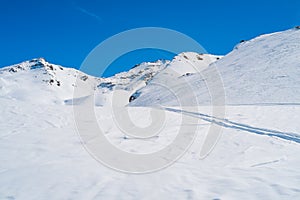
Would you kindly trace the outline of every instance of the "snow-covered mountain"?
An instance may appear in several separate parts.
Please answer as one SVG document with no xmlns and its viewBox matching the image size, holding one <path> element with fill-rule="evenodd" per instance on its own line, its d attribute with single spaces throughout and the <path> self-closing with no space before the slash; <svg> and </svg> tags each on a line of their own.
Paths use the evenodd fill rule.
<svg viewBox="0 0 300 200">
<path fill-rule="evenodd" d="M 211 67 L 208 67 L 201 72 L 204 74 L 212 74 L 211 70 L 214 66 L 218 71 L 223 82 L 224 88 L 226 95 L 226 104 L 234 105 L 247 104 L 295 104 L 300 103 L 300 48 L 300 30 L 295 28 L 286 31 L 263 35 L 248 41 L 244 41 L 235 47 L 234 50 L 218 61 L 210 63 Z M 174 79 L 165 81 L 167 77 L 160 73 L 153 82 L 150 83 L 148 87 L 144 88 L 139 91 L 141 95 L 134 103 L 134 105 L 178 105 L 174 96 L 168 90 L 169 87 L 160 87 L 161 84 L 174 88 L 178 96 L 185 96 L 188 104 L 193 105 L 210 102 L 210 98 L 209 91 L 206 84 L 206 79 L 199 76 L 193 76 L 189 77 L 185 81 L 192 85 L 193 92 L 187 92 L 187 85 Z M 193 102 L 188 93 L 197 96 L 198 102 Z M 178 68 L 185 69 L 186 65 L 180 63 Z"/>
<path fill-rule="evenodd" d="M 300 122 L 300 29 L 292 29 L 286 31 L 264 35 L 241 43 L 234 47 L 233 51 L 224 56 L 183 52 L 170 61 L 146 62 L 136 66 L 127 72 L 123 72 L 109 78 L 93 77 L 74 69 L 52 64 L 41 58 L 28 61 L 0 69 L 0 200 L 23 199 L 37 200 L 52 199 L 96 199 L 280 199 L 298 199 L 300 195 L 299 185 L 300 181 Z M 89 141 L 82 141 L 78 134 L 79 128 L 75 108 L 89 101 L 89 97 L 96 97 L 92 113 L 105 137 L 111 144 L 125 152 L 142 155 L 160 151 L 176 141 L 179 131 L 183 129 L 183 140 L 190 135 L 189 129 L 195 130 L 196 136 L 186 153 L 170 166 L 154 173 L 137 174 L 128 174 L 113 170 L 96 161 L 89 151 L 82 147 L 94 142 L 99 136 L 91 137 Z M 151 117 L 153 109 L 164 113 L 164 120 L 158 134 L 145 139 L 127 135 L 117 122 L 117 117 L 110 107 L 111 95 L 118 90 L 127 92 L 124 101 L 127 106 L 121 106 L 123 111 L 128 111 L 129 117 L 135 126 L 140 128 L 147 127 L 157 119 Z M 210 89 L 219 89 L 220 77 L 224 88 L 226 101 L 226 115 L 221 117 L 214 115 L 209 104 L 211 100 Z M 212 127 L 220 127 L 223 133 L 209 155 L 204 159 L 200 159 L 199 152 L 204 145 Z M 88 125 L 91 118 L 84 112 L 78 114 Z M 73 95 L 78 86 L 83 87 L 83 93 Z M 93 126 L 87 126 L 84 133 L 95 130 Z M 116 156 L 112 160 L 121 160 L 124 158 Z M 102 151 L 107 155 L 112 155 L 111 151 Z M 178 105 L 178 98 L 182 100 L 184 104 Z M 188 117 L 192 121 L 183 121 Z M 217 76 L 206 76 L 212 73 Z M 222 94 L 216 93 L 216 98 Z M 208 81 L 211 88 L 207 88 Z"/>
<path fill-rule="evenodd" d="M 69 102 L 73 97 L 73 93 L 77 77 L 84 82 L 84 87 L 93 88 L 98 99 L 102 99 L 100 105 L 104 103 L 105 96 L 116 89 L 127 90 L 132 96 L 132 106 L 159 105 L 179 105 L 174 94 L 186 100 L 186 105 L 195 105 L 203 103 L 209 103 L 211 98 L 206 78 L 201 75 L 211 73 L 212 68 L 217 69 L 224 86 L 226 97 L 226 104 L 230 105 L 253 104 L 294 104 L 300 102 L 300 82 L 299 78 L 300 70 L 299 60 L 300 54 L 300 29 L 291 29 L 286 31 L 263 35 L 248 41 L 244 41 L 236 46 L 233 51 L 224 57 L 190 52 L 186 52 L 178 55 L 171 61 L 146 62 L 136 66 L 127 72 L 123 72 L 108 78 L 100 78 L 92 77 L 77 70 L 48 63 L 43 59 L 35 59 L 0 69 L 0 96 L 7 98 L 63 103 L 65 101 Z M 196 96 L 197 102 L 193 101 L 192 96 Z M 48 98 L 39 98 L 41 96 Z"/>
<path fill-rule="evenodd" d="M 51 104 L 55 103 L 62 104 L 64 100 L 73 98 L 73 93 L 77 78 L 81 81 L 89 88 L 95 88 L 100 79 L 88 75 L 72 68 L 67 68 L 47 62 L 42 58 L 27 61 L 11 66 L 5 67 L 0 69 L 0 97 L 31 102 Z"/>
<path fill-rule="evenodd" d="M 146 62 L 135 66 L 127 72 L 121 72 L 112 77 L 104 78 L 93 77 L 72 68 L 68 68 L 49 63 L 42 58 L 34 59 L 16 65 L 5 67 L 0 70 L 0 86 L 2 89 L 0 93 L 1 97 L 34 102 L 39 103 L 46 103 L 71 104 L 80 100 L 86 96 L 91 95 L 90 93 L 82 94 L 79 96 L 73 96 L 75 87 L 79 84 L 82 87 L 86 87 L 86 91 L 94 90 L 97 105 L 103 105 L 112 93 L 116 89 L 121 90 L 125 90 L 134 95 L 141 89 L 146 87 L 150 83 L 161 73 L 165 75 L 162 79 L 177 80 L 183 77 L 190 76 L 204 69 L 212 62 L 221 58 L 221 56 L 205 55 L 201 55 L 197 53 L 187 52 L 178 55 L 171 61 L 167 61 L 159 60 L 155 62 Z M 76 79 L 82 82 L 76 83 Z M 189 65 L 190 61 L 194 65 Z"/>
</svg>

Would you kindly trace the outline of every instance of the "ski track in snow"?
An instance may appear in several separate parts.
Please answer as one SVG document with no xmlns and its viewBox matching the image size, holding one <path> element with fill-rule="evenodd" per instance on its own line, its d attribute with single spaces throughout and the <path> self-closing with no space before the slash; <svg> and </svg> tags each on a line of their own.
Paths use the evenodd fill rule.
<svg viewBox="0 0 300 200">
<path fill-rule="evenodd" d="M 230 128 L 249 132 L 261 135 L 265 135 L 273 137 L 277 137 L 285 140 L 292 141 L 298 143 L 300 143 L 300 135 L 299 133 L 295 133 L 283 132 L 275 130 L 263 128 L 255 127 L 246 124 L 240 123 L 235 122 L 227 119 L 222 119 L 212 116 L 201 113 L 186 111 L 178 109 L 170 108 L 164 108 L 165 110 L 180 113 L 194 117 L 197 117 L 208 122 L 209 122 L 222 126 L 226 128 Z"/>
<path fill-rule="evenodd" d="M 279 159 L 277 160 L 270 161 L 268 162 L 258 163 L 251 166 L 249 167 L 256 167 L 270 164 L 276 163 L 282 161 Z"/>
</svg>

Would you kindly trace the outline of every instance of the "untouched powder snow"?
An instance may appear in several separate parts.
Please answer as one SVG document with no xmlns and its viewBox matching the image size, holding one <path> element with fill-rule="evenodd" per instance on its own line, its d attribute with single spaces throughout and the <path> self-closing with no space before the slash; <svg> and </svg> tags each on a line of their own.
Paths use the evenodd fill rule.
<svg viewBox="0 0 300 200">
<path fill-rule="evenodd" d="M 147 62 L 134 67 L 130 71 L 120 73 L 108 78 L 96 78 L 85 74 L 77 70 L 49 63 L 43 59 L 36 59 L 0 69 L 0 199 L 6 200 L 31 199 L 29 200 L 59 199 L 85 200 L 100 199 L 298 199 L 300 195 L 300 125 L 299 121 L 300 107 L 300 30 L 294 29 L 261 36 L 237 45 L 232 52 L 224 56 L 183 52 L 170 61 Z M 145 154 L 161 150 L 174 141 L 181 127 L 194 127 L 197 135 L 192 145 L 184 155 L 171 166 L 153 173 L 137 174 L 122 173 L 109 168 L 94 159 L 84 147 L 77 130 L 73 107 L 85 104 L 91 96 L 95 98 L 94 113 L 100 128 L 109 142 L 121 150 L 135 154 Z M 135 138 L 127 135 L 120 129 L 110 105 L 113 93 L 118 90 L 129 93 L 122 101 L 131 120 L 137 127 L 146 127 L 152 122 L 151 109 L 161 109 L 165 115 L 165 121 L 158 135 L 147 139 Z M 221 76 L 226 94 L 226 116 L 221 118 L 213 114 L 212 107 L 206 104 L 210 102 L 209 90 L 205 85 L 205 75 L 214 68 L 218 69 Z M 200 151 L 212 124 L 222 128 L 222 134 L 212 152 L 205 159 L 200 159 Z M 73 97 L 73 91 L 77 88 L 76 79 L 88 91 L 94 91 L 93 96 L 88 92 Z M 198 123 L 183 123 L 183 116 L 197 120 Z M 182 98 L 185 105 L 179 106 L 176 98 Z M 193 95 L 197 97 L 199 104 L 191 99 Z M 191 107 L 188 111 L 185 106 Z"/>
</svg>

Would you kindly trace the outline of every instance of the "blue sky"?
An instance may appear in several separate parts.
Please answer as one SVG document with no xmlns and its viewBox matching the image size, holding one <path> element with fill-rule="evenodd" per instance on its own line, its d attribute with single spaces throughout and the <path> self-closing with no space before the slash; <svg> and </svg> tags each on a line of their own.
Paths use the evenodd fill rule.
<svg viewBox="0 0 300 200">
<path fill-rule="evenodd" d="M 162 27 L 176 30 L 188 35 L 200 43 L 211 54 L 227 54 L 241 39 L 250 39 L 261 34 L 288 29 L 300 24 L 300 0 L 280 1 L 275 0 L 271 1 L 256 0 L 248 1 L 220 1 L 216 0 L 212 1 L 187 0 L 183 1 L 165 1 L 161 0 L 141 1 L 91 0 L 87 1 L 81 0 L 63 0 L 59 1 L 53 0 L 26 0 L 1 0 L 0 9 L 1 36 L 0 41 L 0 66 L 5 66 L 38 57 L 44 57 L 50 62 L 72 67 L 78 68 L 91 50 L 102 41 L 115 34 L 129 29 L 141 27 Z M 147 51 L 139 51 L 123 56 L 110 66 L 106 76 L 125 70 L 142 61 L 150 61 L 160 59 L 169 59 L 174 55 L 159 51 L 145 50 Z"/>
</svg>

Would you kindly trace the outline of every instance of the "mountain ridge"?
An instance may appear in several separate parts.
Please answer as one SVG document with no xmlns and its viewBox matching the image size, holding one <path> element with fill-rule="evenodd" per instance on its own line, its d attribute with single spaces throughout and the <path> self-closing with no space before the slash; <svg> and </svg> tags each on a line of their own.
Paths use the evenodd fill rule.
<svg viewBox="0 0 300 200">
<path fill-rule="evenodd" d="M 126 72 L 121 72 L 111 77 L 104 78 L 91 76 L 74 68 L 68 68 L 47 62 L 44 58 L 37 58 L 17 64 L 5 67 L 0 69 L 0 88 L 8 88 L 17 83 L 23 82 L 23 84 L 17 84 L 17 90 L 22 88 L 25 90 L 28 88 L 35 88 L 37 93 L 42 93 L 38 96 L 46 95 L 42 92 L 45 86 L 45 88 L 52 91 L 57 97 L 53 102 L 68 102 L 69 105 L 71 99 L 75 98 L 83 98 L 84 96 L 73 97 L 73 90 L 77 87 L 76 80 L 83 82 L 84 87 L 94 88 L 96 97 L 99 99 L 104 99 L 100 96 L 106 95 L 116 89 L 120 89 L 129 91 L 133 94 L 138 90 L 148 85 L 156 75 L 168 68 L 175 68 L 179 74 L 178 76 L 183 76 L 190 75 L 195 72 L 195 69 L 185 67 L 184 64 L 189 58 L 199 69 L 205 67 L 211 58 L 215 57 L 215 59 L 222 56 L 214 56 L 206 54 L 205 55 L 191 52 L 186 52 L 178 55 L 171 61 L 159 60 L 155 62 L 145 62 L 138 65 Z M 9 94 L 14 92 L 12 87 L 10 91 L 0 93 L 0 96 L 10 96 L 15 99 L 19 99 L 14 94 L 10 95 Z M 42 88 L 36 88 L 40 83 Z M 33 91 L 28 93 L 29 97 L 34 91 Z M 60 91 L 59 94 L 55 94 L 55 91 Z M 35 87 L 31 87 L 33 83 L 35 84 Z M 34 82 L 30 85 L 30 80 Z M 51 96 L 51 94 L 47 94 L 46 96 Z M 204 60 L 200 57 L 205 57 Z"/>
<path fill-rule="evenodd" d="M 30 100 L 30 96 L 36 96 L 32 90 L 40 91 L 40 97 L 46 96 L 53 102 L 58 102 L 62 104 L 67 100 L 85 97 L 83 96 L 74 97 L 73 92 L 76 85 L 76 80 L 82 81 L 84 86 L 95 91 L 96 99 L 102 99 L 97 105 L 105 105 L 104 96 L 110 96 L 115 89 L 128 91 L 132 97 L 128 97 L 128 103 L 133 106 L 178 105 L 176 98 L 168 89 L 174 90 L 176 94 L 185 99 L 187 105 L 207 104 L 211 102 L 210 90 L 218 86 L 207 87 L 206 79 L 200 77 L 214 68 L 217 70 L 223 82 L 226 95 L 226 103 L 240 105 L 244 104 L 295 103 L 300 103 L 300 86 L 298 79 L 300 72 L 298 61 L 300 57 L 300 30 L 295 28 L 284 31 L 261 35 L 248 41 L 243 41 L 234 47 L 232 51 L 224 56 L 219 56 L 207 54 L 201 54 L 194 52 L 184 52 L 177 55 L 170 61 L 145 62 L 135 66 L 128 71 L 119 73 L 111 77 L 104 78 L 100 77 L 94 77 L 73 68 L 68 68 L 49 63 L 43 58 L 34 59 L 0 69 L 0 97 L 17 99 Z M 46 84 L 42 87 L 37 87 L 38 82 Z M 17 95 L 20 90 L 23 95 Z M 37 103 L 40 98 L 34 98 Z M 191 100 L 193 96 L 198 100 Z M 186 83 L 190 85 L 188 90 Z"/>
</svg>

